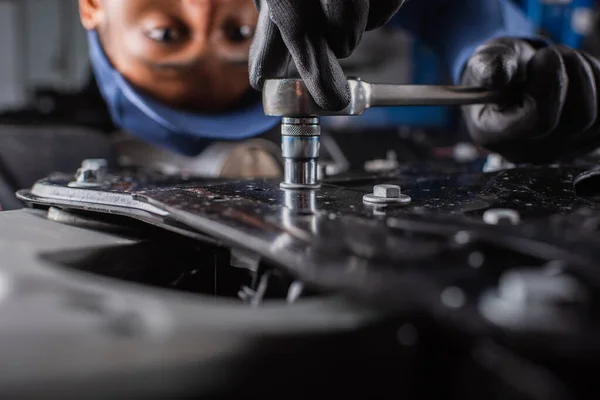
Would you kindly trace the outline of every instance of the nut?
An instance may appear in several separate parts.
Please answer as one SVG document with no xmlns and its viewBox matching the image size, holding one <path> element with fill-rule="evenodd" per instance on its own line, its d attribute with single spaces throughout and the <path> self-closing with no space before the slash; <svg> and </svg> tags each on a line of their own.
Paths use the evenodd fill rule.
<svg viewBox="0 0 600 400">
<path fill-rule="evenodd" d="M 401 193 L 401 187 L 396 185 L 390 185 L 387 184 L 383 185 L 376 185 L 373 191 L 373 195 L 377 197 L 388 198 L 396 198 L 400 197 Z"/>
</svg>

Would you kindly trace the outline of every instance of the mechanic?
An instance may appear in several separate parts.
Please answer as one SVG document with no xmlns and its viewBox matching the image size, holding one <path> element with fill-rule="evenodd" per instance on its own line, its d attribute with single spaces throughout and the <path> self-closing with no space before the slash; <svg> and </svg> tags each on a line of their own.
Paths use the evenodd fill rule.
<svg viewBox="0 0 600 400">
<path fill-rule="evenodd" d="M 389 23 L 402 27 L 415 34 L 437 51 L 447 64 L 456 83 L 494 88 L 512 88 L 512 95 L 499 105 L 476 105 L 462 108 L 467 125 L 475 142 L 502 154 L 513 162 L 543 162 L 590 150 L 597 146 L 599 126 L 596 79 L 600 79 L 600 65 L 596 59 L 582 52 L 549 43 L 535 36 L 532 27 L 517 7 L 508 0 L 255 0 L 260 12 L 259 19 L 250 0 L 80 0 L 81 17 L 89 36 L 91 58 L 100 88 L 116 123 L 129 133 L 155 145 L 190 155 L 197 154 L 212 140 L 239 140 L 255 136 L 275 126 L 279 120 L 263 116 L 259 96 L 249 88 L 246 64 L 249 60 L 250 84 L 259 91 L 265 79 L 285 76 L 291 58 L 319 106 L 338 111 L 349 103 L 349 89 L 338 60 L 352 54 L 364 32 Z"/>
<path fill-rule="evenodd" d="M 82 25 L 87 29 L 91 64 L 100 90 L 113 120 L 127 135 L 116 135 L 115 146 L 118 153 L 136 166 L 150 166 L 168 172 L 206 173 L 216 158 L 222 166 L 217 175 L 230 177 L 279 176 L 282 172 L 278 160 L 273 159 L 273 153 L 280 157 L 279 145 L 272 142 L 240 139 L 253 138 L 275 126 L 276 120 L 264 117 L 259 93 L 251 89 L 248 77 L 248 54 L 259 14 L 252 0 L 78 0 Z M 224 140 L 242 144 L 222 147 Z M 197 157 L 201 153 L 207 157 Z"/>
</svg>

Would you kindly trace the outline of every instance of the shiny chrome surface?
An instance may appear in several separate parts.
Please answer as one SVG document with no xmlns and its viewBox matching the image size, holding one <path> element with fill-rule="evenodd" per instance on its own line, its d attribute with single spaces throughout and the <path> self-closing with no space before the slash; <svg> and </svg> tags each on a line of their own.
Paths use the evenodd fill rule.
<svg viewBox="0 0 600 400">
<path fill-rule="evenodd" d="M 317 204 L 316 192 L 313 190 L 284 190 L 284 203 L 285 211 L 293 215 L 305 215 L 316 214 L 318 209 Z"/>
<path fill-rule="evenodd" d="M 298 159 L 313 159 L 319 157 L 320 145 L 320 141 L 318 136 L 304 137 L 282 136 L 282 156 L 287 159 L 291 158 Z"/>
<path fill-rule="evenodd" d="M 285 165 L 284 169 L 285 171 L 284 182 L 280 183 L 282 188 L 291 189 L 315 188 L 319 186 L 317 159 L 309 160 L 301 160 L 285 159 Z"/>
<path fill-rule="evenodd" d="M 372 84 L 356 78 L 348 79 L 351 95 L 350 104 L 342 111 L 326 111 L 319 107 L 314 101 L 303 81 L 298 79 L 275 79 L 266 81 L 263 90 L 263 105 L 265 114 L 271 116 L 298 117 L 349 115 L 362 115 L 369 107 L 386 106 L 452 105 L 482 104 L 497 102 L 503 93 L 482 88 L 465 86 L 417 85 L 406 85 Z"/>
<path fill-rule="evenodd" d="M 282 156 L 284 160 L 284 180 L 281 184 L 281 188 L 294 189 L 313 189 L 318 187 L 318 160 L 320 148 L 320 127 L 318 118 L 283 118 L 281 127 L 282 139 Z"/>
</svg>

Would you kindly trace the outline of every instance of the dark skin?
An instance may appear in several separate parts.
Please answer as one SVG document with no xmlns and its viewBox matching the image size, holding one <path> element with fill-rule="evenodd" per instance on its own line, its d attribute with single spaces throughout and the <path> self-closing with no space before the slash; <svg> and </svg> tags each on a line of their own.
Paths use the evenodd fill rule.
<svg viewBox="0 0 600 400">
<path fill-rule="evenodd" d="M 79 0 L 81 21 L 85 28 L 99 32 L 103 48 L 113 66 L 136 88 L 168 106 L 186 111 L 208 113 L 223 111 L 236 105 L 250 90 L 248 71 L 248 55 L 258 16 L 253 0 Z"/>
</svg>

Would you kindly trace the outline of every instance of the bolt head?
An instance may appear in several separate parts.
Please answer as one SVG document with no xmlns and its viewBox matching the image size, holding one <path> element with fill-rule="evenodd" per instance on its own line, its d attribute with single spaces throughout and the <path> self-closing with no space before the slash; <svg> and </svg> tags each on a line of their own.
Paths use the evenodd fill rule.
<svg viewBox="0 0 600 400">
<path fill-rule="evenodd" d="M 373 194 L 374 196 L 384 198 L 399 198 L 401 194 L 401 187 L 396 185 L 389 185 L 377 185 L 374 187 Z"/>
<path fill-rule="evenodd" d="M 104 159 L 85 159 L 87 160 L 83 160 L 81 168 L 84 169 L 97 170 L 102 169 L 106 169 L 108 166 L 108 161 Z"/>
<path fill-rule="evenodd" d="M 76 181 L 79 182 L 95 182 L 96 180 L 96 175 L 95 171 L 81 168 L 77 170 L 76 175 Z"/>
</svg>

